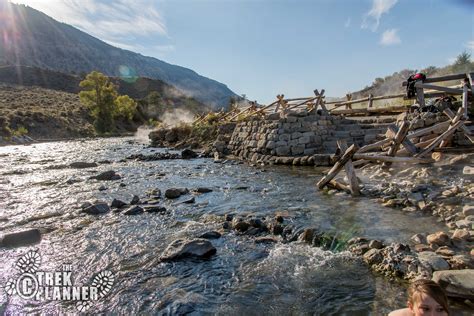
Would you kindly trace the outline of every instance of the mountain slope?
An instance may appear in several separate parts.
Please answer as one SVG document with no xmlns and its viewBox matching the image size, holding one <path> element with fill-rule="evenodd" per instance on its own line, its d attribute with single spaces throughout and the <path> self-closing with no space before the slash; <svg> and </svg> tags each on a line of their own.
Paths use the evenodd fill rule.
<svg viewBox="0 0 474 316">
<path fill-rule="evenodd" d="M 120 76 L 119 67 L 126 67 L 136 72 L 138 76 L 162 80 L 177 87 L 185 93 L 197 99 L 214 107 L 228 106 L 229 97 L 236 95 L 227 86 L 214 80 L 204 77 L 189 69 L 167 63 L 157 59 L 114 47 L 71 26 L 57 21 L 42 13 L 27 6 L 11 4 L 4 4 L 0 3 L 0 27 L 3 31 L 3 42 L 0 46 L 0 64 L 33 66 L 65 72 L 73 72 L 78 73 L 98 70 L 110 76 Z"/>
</svg>

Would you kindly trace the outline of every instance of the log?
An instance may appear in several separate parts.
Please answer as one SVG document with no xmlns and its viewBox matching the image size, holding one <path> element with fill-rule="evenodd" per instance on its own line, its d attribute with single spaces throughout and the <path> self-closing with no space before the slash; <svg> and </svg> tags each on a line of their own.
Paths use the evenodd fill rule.
<svg viewBox="0 0 474 316">
<path fill-rule="evenodd" d="M 344 166 L 349 183 L 350 191 L 352 196 L 359 196 L 360 194 L 360 190 L 358 180 L 351 160 L 349 159 L 345 164 Z M 337 144 L 341 152 L 346 152 L 348 147 L 347 148 L 347 143 L 346 141 L 341 139 L 337 141 Z"/>
<path fill-rule="evenodd" d="M 414 156 L 417 157 L 422 157 L 430 153 L 437 145 L 441 143 L 441 141 L 445 139 L 451 135 L 459 128 L 462 123 L 463 122 L 459 121 L 458 122 L 448 128 L 449 129 L 439 136 L 434 140 L 422 151 L 416 155 Z"/>
<path fill-rule="evenodd" d="M 455 116 L 451 120 L 449 128 L 450 128 L 455 124 L 460 121 L 462 116 L 463 116 L 463 108 L 459 108 Z M 445 147 L 448 143 L 452 137 L 453 136 L 450 136 L 441 141 L 439 147 Z"/>
<path fill-rule="evenodd" d="M 395 107 L 371 108 L 354 109 L 344 110 L 335 110 L 331 109 L 331 114 L 351 115 L 352 114 L 356 115 L 359 114 L 382 114 L 386 113 L 390 114 L 395 113 L 400 113 L 404 112 L 408 110 L 410 106 L 397 106 Z"/>
<path fill-rule="evenodd" d="M 339 172 L 344 166 L 346 162 L 350 160 L 358 149 L 358 147 L 355 143 L 348 148 L 342 156 L 339 161 L 337 161 L 325 177 L 322 178 L 317 184 L 318 188 L 321 189 L 325 187 L 329 181 L 333 179 Z"/>
<path fill-rule="evenodd" d="M 341 191 L 345 191 L 346 193 L 351 194 L 351 191 L 348 186 L 333 179 L 334 180 L 329 181 L 329 182 L 327 185 L 327 186 Z"/>
<path fill-rule="evenodd" d="M 424 89 L 421 87 L 416 87 L 416 97 L 417 101 L 420 106 L 421 107 L 425 107 L 425 102 Z"/>
<path fill-rule="evenodd" d="M 434 152 L 451 153 L 473 153 L 474 151 L 474 146 L 470 145 L 472 146 L 463 146 L 451 147 L 447 147 L 439 148 L 441 147 L 435 148 L 433 150 Z"/>
<path fill-rule="evenodd" d="M 400 127 L 393 140 L 393 142 L 387 153 L 388 156 L 395 156 L 395 155 L 399 148 L 402 142 L 406 137 L 408 133 L 410 125 L 408 121 L 403 121 L 401 126 Z"/>
<path fill-rule="evenodd" d="M 318 97 L 315 104 L 314 109 L 316 112 L 319 105 L 321 105 L 322 112 L 325 116 L 326 115 L 329 113 L 324 103 L 323 97 L 324 98 L 325 89 L 323 89 L 322 88 L 321 93 L 318 93 L 318 89 L 314 90 L 315 95 L 319 96 Z"/>
<path fill-rule="evenodd" d="M 402 140 L 402 144 L 405 149 L 413 155 L 417 153 L 418 151 L 417 147 L 406 137 Z M 388 126 L 387 135 L 388 137 L 393 139 L 399 131 L 397 127 L 393 125 L 389 125 L 391 126 Z"/>
<path fill-rule="evenodd" d="M 373 96 L 374 95 L 370 94 L 369 93 L 368 102 L 367 108 L 372 108 L 373 106 Z"/>
<path fill-rule="evenodd" d="M 462 104 L 463 114 L 464 118 L 468 119 L 468 87 L 467 83 L 464 83 L 463 87 L 462 98 Z"/>
<path fill-rule="evenodd" d="M 278 103 L 280 101 L 278 100 L 274 102 L 255 111 L 248 114 L 243 118 L 241 119 L 245 119 L 252 115 L 257 114 L 274 105 Z"/>
<path fill-rule="evenodd" d="M 445 121 L 436 124 L 432 126 L 414 131 L 408 134 L 407 137 L 410 139 L 417 137 L 420 137 L 431 133 L 435 131 L 442 130 L 446 129 L 449 125 L 450 123 L 450 121 Z"/>
<path fill-rule="evenodd" d="M 474 138 L 471 134 L 471 132 L 466 126 L 464 121 L 463 123 L 460 127 L 460 128 L 464 133 L 464 134 L 470 141 L 470 142 L 474 144 Z M 452 120 L 454 119 L 455 115 L 452 111 L 452 110 L 448 108 L 446 109 L 442 112 Z"/>
<path fill-rule="evenodd" d="M 357 153 L 352 157 L 355 159 L 361 159 L 369 161 L 373 161 L 387 163 L 430 163 L 434 162 L 434 160 L 430 158 L 408 157 L 398 157 L 386 156 L 381 154 L 361 153 Z"/>
</svg>

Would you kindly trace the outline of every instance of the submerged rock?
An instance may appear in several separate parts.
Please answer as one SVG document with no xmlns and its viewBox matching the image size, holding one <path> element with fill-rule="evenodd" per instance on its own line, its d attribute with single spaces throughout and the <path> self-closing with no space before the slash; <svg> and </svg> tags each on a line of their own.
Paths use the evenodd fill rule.
<svg viewBox="0 0 474 316">
<path fill-rule="evenodd" d="M 108 213 L 106 212 L 110 211 L 110 209 L 107 203 L 103 202 L 99 202 L 85 208 L 83 208 L 82 212 L 92 215 L 96 215 Z"/>
<path fill-rule="evenodd" d="M 204 239 L 184 240 L 179 239 L 172 242 L 163 253 L 160 259 L 163 261 L 172 261 L 189 258 L 208 258 L 216 253 L 216 249 L 209 240 Z"/>
<path fill-rule="evenodd" d="M 140 198 L 136 195 L 134 195 L 130 203 L 132 205 L 134 205 L 139 204 L 140 200 Z"/>
<path fill-rule="evenodd" d="M 208 193 L 213 191 L 212 189 L 204 187 L 200 187 L 195 190 L 198 193 Z"/>
<path fill-rule="evenodd" d="M 167 197 L 169 199 L 175 199 L 181 196 L 182 195 L 186 194 L 189 192 L 188 189 L 184 188 L 170 188 L 165 191 L 165 197 Z"/>
<path fill-rule="evenodd" d="M 447 295 L 451 297 L 455 297 L 460 298 L 474 300 L 474 270 L 470 269 L 465 270 L 438 271 L 435 271 L 432 279 L 443 287 Z"/>
<path fill-rule="evenodd" d="M 164 213 L 168 210 L 164 207 L 160 206 L 146 206 L 143 208 L 145 212 L 152 213 Z"/>
<path fill-rule="evenodd" d="M 0 240 L 0 247 L 14 248 L 18 247 L 27 246 L 40 242 L 42 237 L 41 233 L 39 229 L 32 229 L 23 231 L 11 233 L 4 235 Z"/>
</svg>

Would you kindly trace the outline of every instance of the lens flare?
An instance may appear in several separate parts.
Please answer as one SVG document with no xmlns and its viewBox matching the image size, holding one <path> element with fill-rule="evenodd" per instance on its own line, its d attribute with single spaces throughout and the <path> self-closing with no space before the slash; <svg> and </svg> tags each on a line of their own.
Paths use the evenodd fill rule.
<svg viewBox="0 0 474 316">
<path fill-rule="evenodd" d="M 138 78 L 138 77 L 135 70 L 132 68 L 125 65 L 120 65 L 118 70 L 119 72 L 119 77 L 124 81 L 130 83 L 135 83 Z"/>
</svg>

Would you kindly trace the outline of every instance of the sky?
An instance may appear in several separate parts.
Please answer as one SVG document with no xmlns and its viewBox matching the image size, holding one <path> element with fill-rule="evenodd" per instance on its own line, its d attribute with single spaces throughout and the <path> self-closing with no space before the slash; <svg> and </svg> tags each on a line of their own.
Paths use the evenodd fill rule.
<svg viewBox="0 0 474 316">
<path fill-rule="evenodd" d="M 466 51 L 474 55 L 474 0 L 154 0 L 12 0 L 12 2 L 26 4 L 47 14 L 59 21 L 70 24 L 110 44 L 191 69 L 202 75 L 223 83 L 236 93 L 263 104 L 270 103 L 281 93 L 288 97 L 303 97 L 313 95 L 313 89 L 325 89 L 328 96 L 342 96 L 349 92 L 359 90 L 372 83 L 376 77 L 384 77 L 402 69 L 421 69 L 431 65 L 444 66 L 452 62 L 461 52 Z"/>
</svg>

